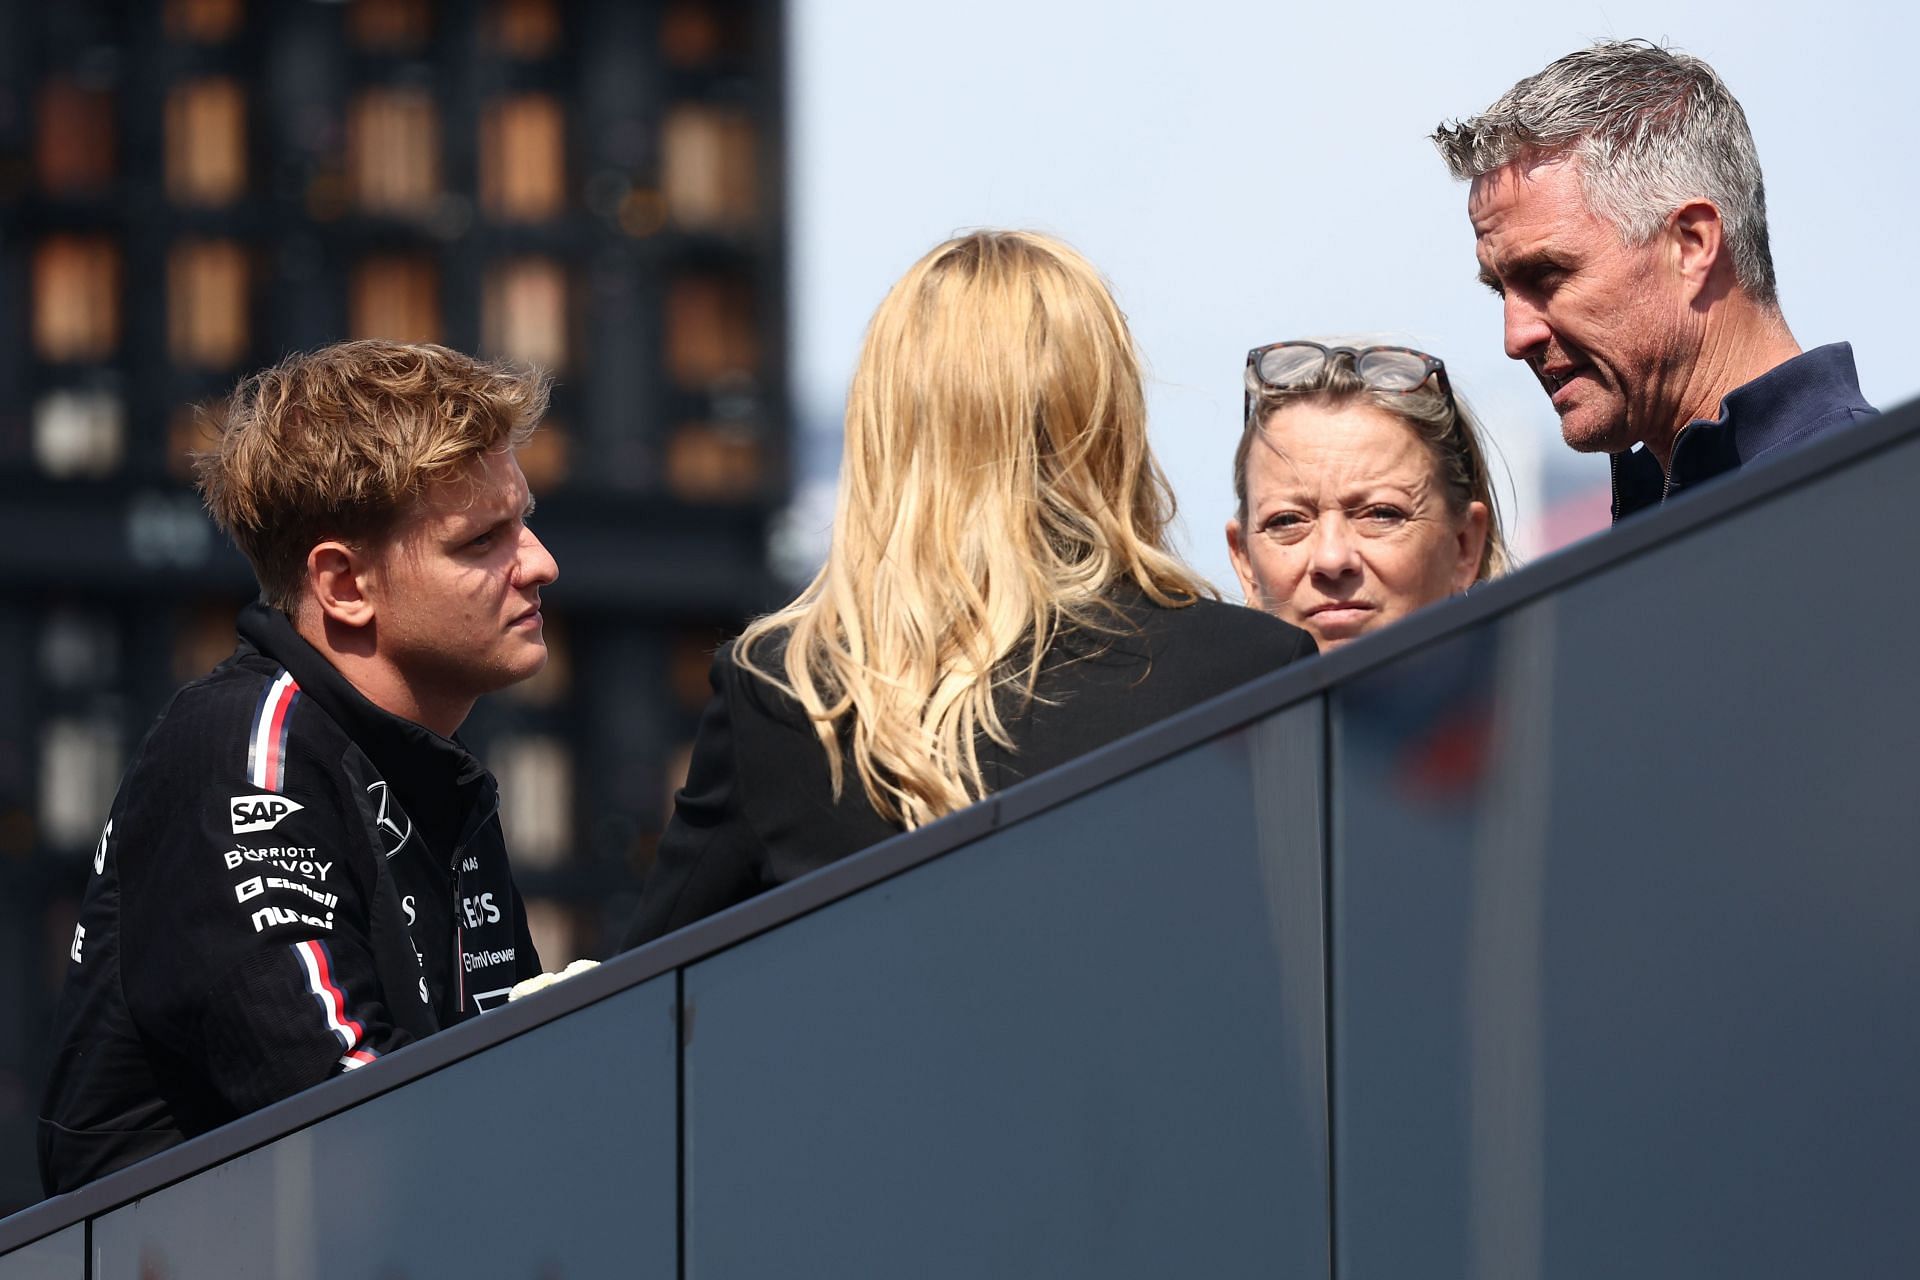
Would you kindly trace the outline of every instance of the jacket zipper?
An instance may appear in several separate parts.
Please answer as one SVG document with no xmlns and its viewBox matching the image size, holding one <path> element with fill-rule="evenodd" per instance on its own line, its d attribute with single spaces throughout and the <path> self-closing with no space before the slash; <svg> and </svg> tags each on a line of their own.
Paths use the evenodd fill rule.
<svg viewBox="0 0 1920 1280">
<path fill-rule="evenodd" d="M 461 861 L 472 836 L 498 813 L 498 795 L 495 791 L 487 811 L 465 828 L 451 853 L 449 868 L 451 879 L 452 913 L 456 923 L 453 960 L 457 986 L 457 1012 L 465 1013 L 465 997 L 464 902 L 461 892 Z"/>
<path fill-rule="evenodd" d="M 1674 465 L 1677 460 L 1679 446 L 1690 426 L 1685 426 L 1676 434 L 1668 458 L 1668 464 L 1664 469 L 1661 502 L 1663 506 L 1672 491 L 1674 469 Z"/>
</svg>

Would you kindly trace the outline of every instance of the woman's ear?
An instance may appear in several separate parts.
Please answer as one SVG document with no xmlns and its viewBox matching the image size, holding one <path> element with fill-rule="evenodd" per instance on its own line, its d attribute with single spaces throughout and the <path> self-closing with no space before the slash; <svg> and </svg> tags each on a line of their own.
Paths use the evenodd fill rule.
<svg viewBox="0 0 1920 1280">
<path fill-rule="evenodd" d="M 1486 547 L 1490 529 L 1490 513 L 1486 502 L 1475 501 L 1470 503 L 1461 518 L 1456 537 L 1456 562 L 1453 587 L 1456 594 L 1466 591 L 1478 579 L 1480 566 Z"/>
<path fill-rule="evenodd" d="M 1230 518 L 1225 525 L 1226 537 L 1232 563 L 1243 590 L 1244 601 L 1249 607 L 1258 608 L 1264 607 L 1261 593 L 1251 565 L 1249 553 L 1245 543 L 1245 533 L 1243 525 L 1238 519 Z"/>
</svg>

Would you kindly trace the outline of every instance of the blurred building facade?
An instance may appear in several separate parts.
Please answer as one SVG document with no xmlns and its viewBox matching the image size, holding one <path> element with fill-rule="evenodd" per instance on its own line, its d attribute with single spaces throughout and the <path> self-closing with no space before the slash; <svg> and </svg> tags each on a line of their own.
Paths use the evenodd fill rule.
<svg viewBox="0 0 1920 1280">
<path fill-rule="evenodd" d="M 776 0 L 60 0 L 4 0 L 9 40 L 0 44 L 0 1214 L 39 1198 L 31 1150 L 45 1034 L 90 853 L 125 761 L 171 692 L 230 652 L 232 613 L 253 594 L 245 563 L 206 522 L 189 483 L 190 457 L 238 377 L 285 354 L 352 336 L 428 341 L 548 368 L 557 379 L 550 421 L 522 456 L 562 578 L 546 595 L 551 663 L 536 681 L 483 702 L 461 735 L 501 779 L 503 818 L 545 960 L 603 955 L 623 925 L 685 763 L 714 646 L 773 596 L 767 530 L 789 487 L 781 10 Z"/>
</svg>

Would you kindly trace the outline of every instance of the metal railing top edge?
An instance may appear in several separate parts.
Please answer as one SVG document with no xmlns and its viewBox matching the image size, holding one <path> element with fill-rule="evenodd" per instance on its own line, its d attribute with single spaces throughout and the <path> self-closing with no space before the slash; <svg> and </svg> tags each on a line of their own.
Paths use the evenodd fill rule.
<svg viewBox="0 0 1920 1280">
<path fill-rule="evenodd" d="M 1535 601 L 1920 434 L 1920 400 L 1822 439 L 1763 466 L 1751 467 L 1677 503 L 1659 508 L 1463 596 L 1423 610 L 1388 630 L 1313 661 L 1294 664 L 1016 786 L 921 829 L 898 836 L 601 965 L 527 1000 L 496 1010 L 254 1113 L 81 1188 L 0 1219 L 0 1255 L 122 1206 L 633 987 L 700 961 L 820 908 L 1283 708 L 1313 699 L 1354 677 Z"/>
</svg>

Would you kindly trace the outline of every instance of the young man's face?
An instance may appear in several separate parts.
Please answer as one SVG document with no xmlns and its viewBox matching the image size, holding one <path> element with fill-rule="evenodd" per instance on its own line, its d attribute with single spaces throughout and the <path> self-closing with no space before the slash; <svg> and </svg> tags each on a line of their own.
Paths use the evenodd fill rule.
<svg viewBox="0 0 1920 1280">
<path fill-rule="evenodd" d="M 373 587 L 377 650 L 423 708 L 454 709 L 456 724 L 476 698 L 537 674 L 546 663 L 539 590 L 557 578 L 557 565 L 525 521 L 534 507 L 524 474 L 510 451 L 478 456 L 453 477 L 434 486 L 401 522 L 379 555 Z"/>
</svg>

